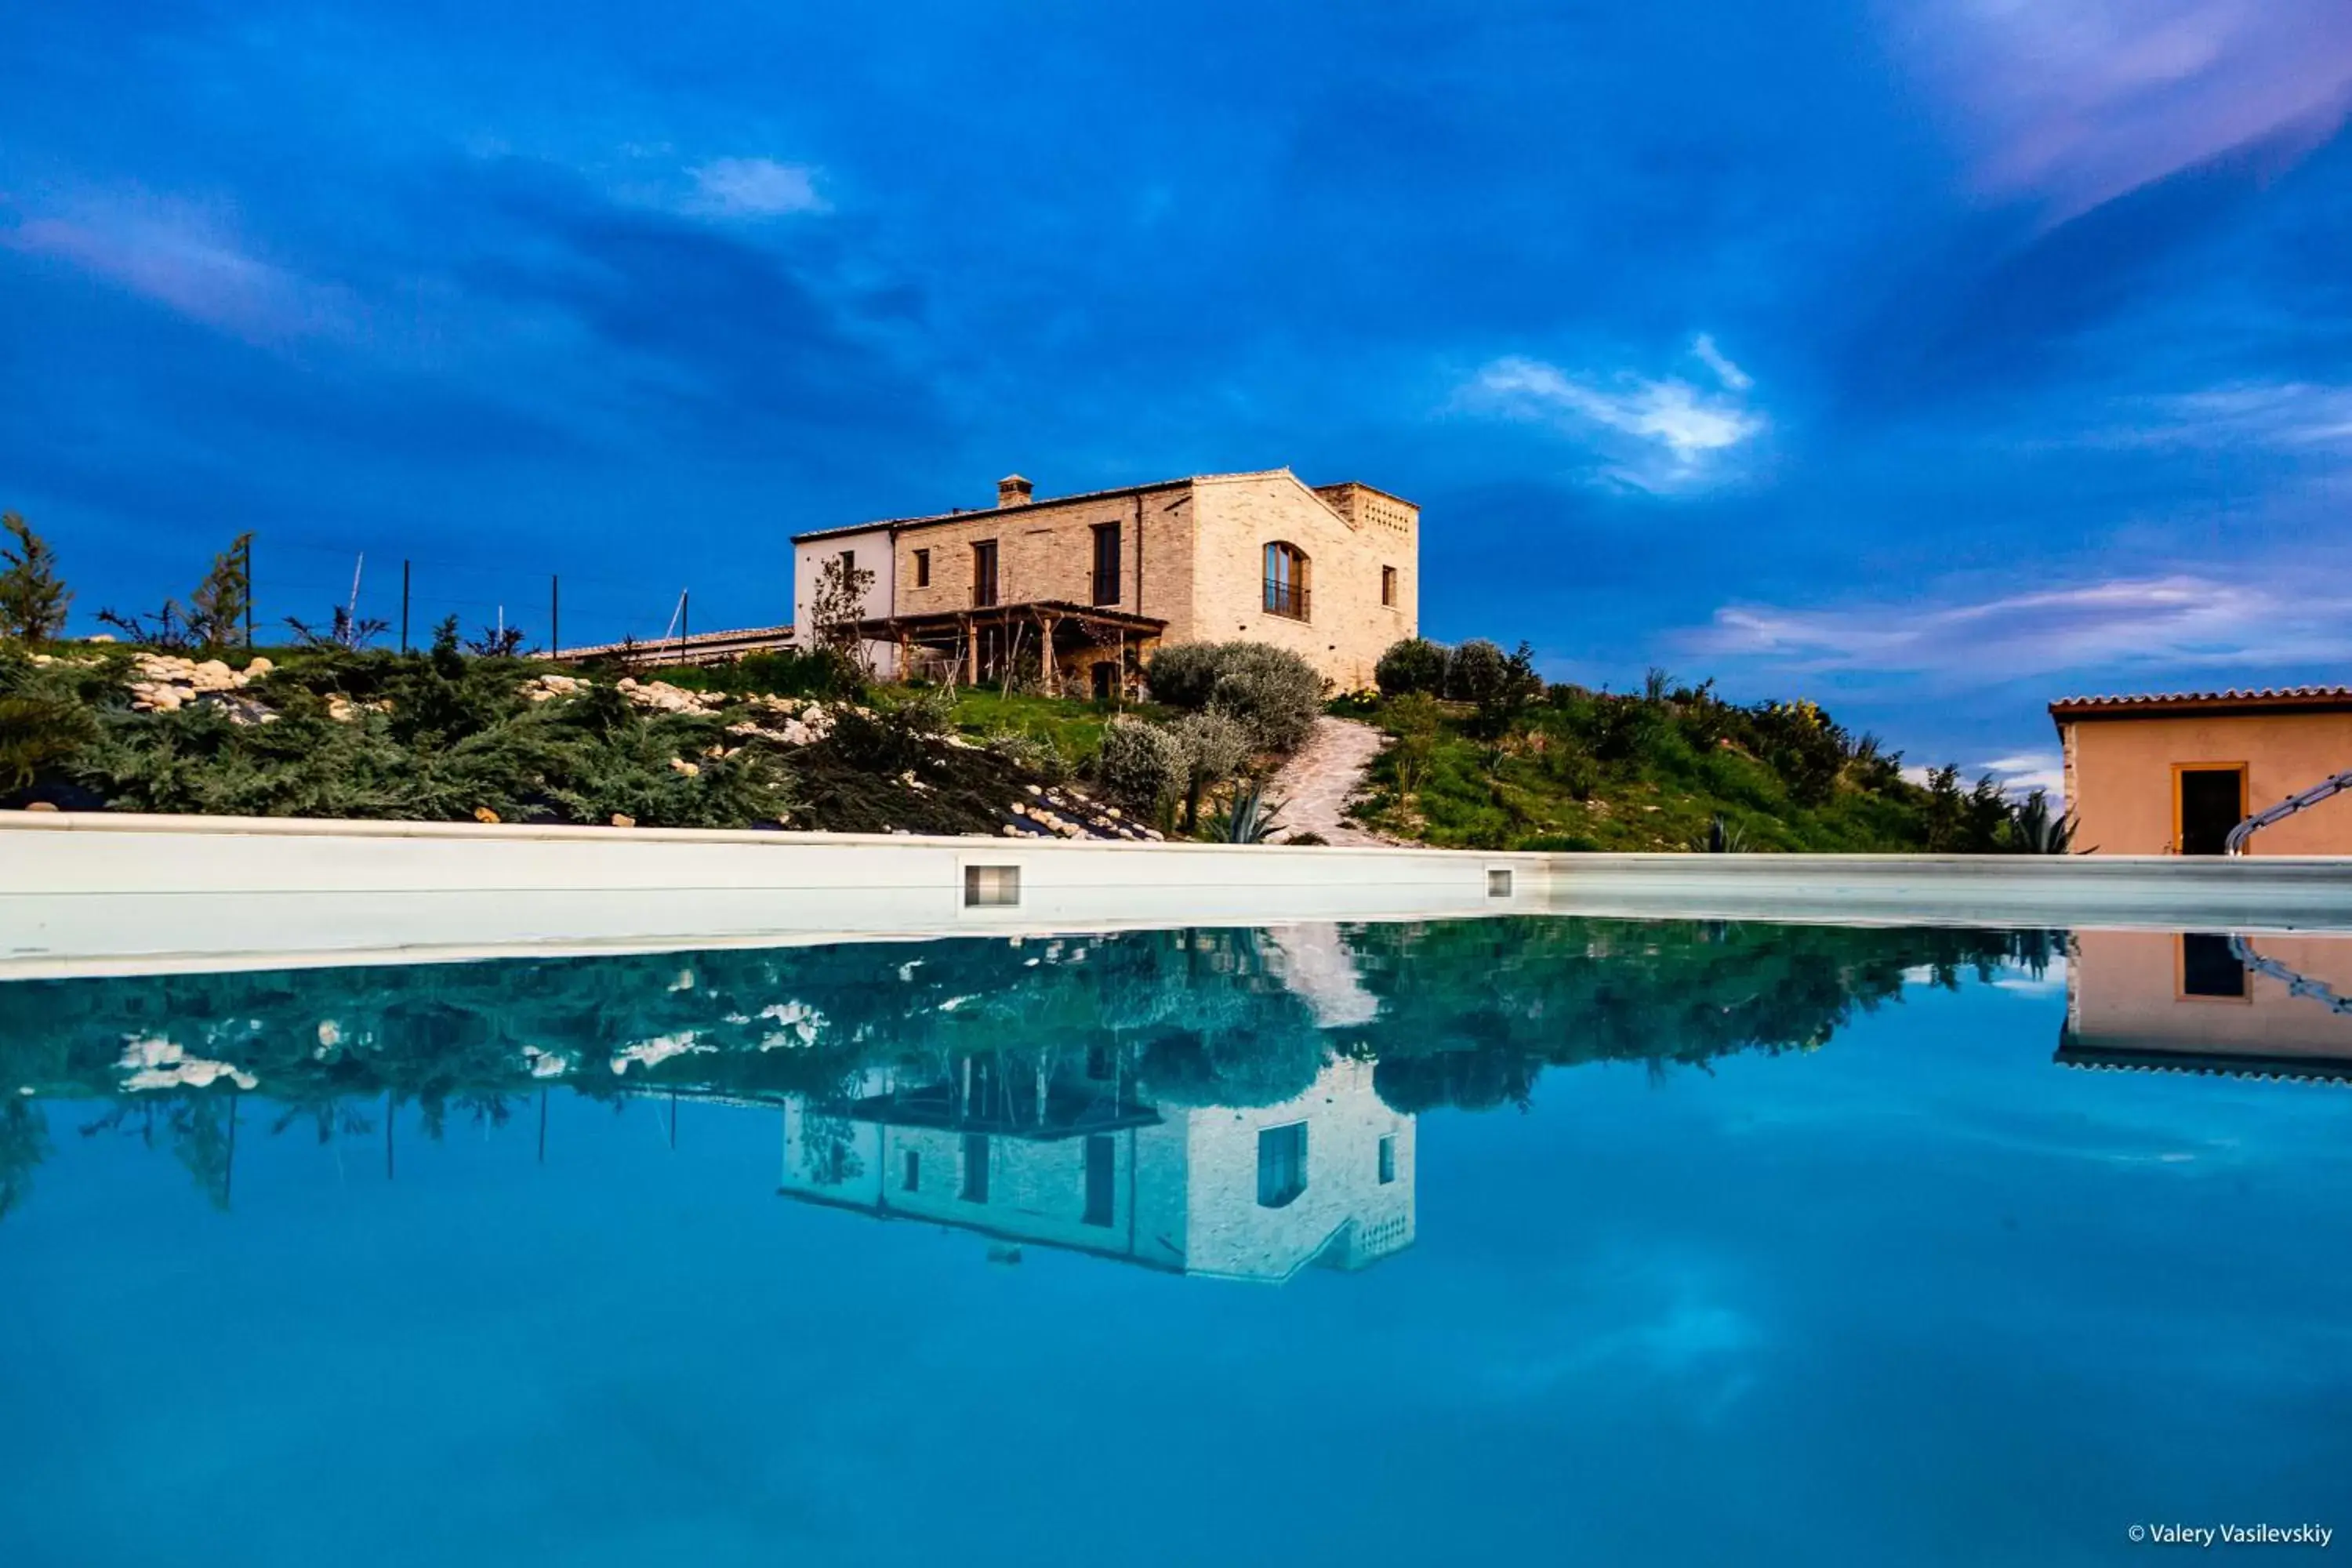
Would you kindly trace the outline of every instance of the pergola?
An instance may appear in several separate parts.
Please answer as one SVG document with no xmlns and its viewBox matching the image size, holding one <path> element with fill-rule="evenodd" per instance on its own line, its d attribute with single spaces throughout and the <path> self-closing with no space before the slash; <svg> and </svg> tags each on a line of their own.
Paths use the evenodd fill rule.
<svg viewBox="0 0 2352 1568">
<path fill-rule="evenodd" d="M 1018 657 L 1025 644 L 1035 647 L 1048 695 L 1059 695 L 1061 659 L 1091 649 L 1116 649 L 1124 682 L 1128 648 L 1140 649 L 1164 634 L 1166 620 L 1104 607 L 1048 600 L 866 619 L 857 624 L 858 637 L 897 645 L 901 672 L 908 669 L 914 648 L 942 654 L 961 670 L 965 682 L 973 684 Z"/>
</svg>

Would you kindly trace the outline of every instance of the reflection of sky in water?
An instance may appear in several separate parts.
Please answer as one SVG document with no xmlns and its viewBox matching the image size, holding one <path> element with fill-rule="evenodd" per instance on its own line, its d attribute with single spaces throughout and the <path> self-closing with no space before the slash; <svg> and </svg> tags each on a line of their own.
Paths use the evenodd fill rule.
<svg viewBox="0 0 2352 1568">
<path fill-rule="evenodd" d="M 251 1136 L 238 1149 L 235 1211 L 220 1215 L 167 1159 L 122 1136 L 75 1137 L 68 1110 L 32 1198 L 0 1226 L 0 1467 L 19 1503 L 0 1516 L 0 1558 L 14 1563 L 560 1562 L 1370 1563 L 1502 1560 L 1838 1563 L 2122 1561 L 2132 1521 L 2351 1522 L 2352 1161 L 2340 1089 L 2054 1067 L 2063 992 L 1969 983 L 1958 995 L 1916 985 L 1811 1052 L 1722 1056 L 1704 1068 L 1600 1062 L 1546 1072 L 1525 1110 L 1425 1110 L 1417 1121 L 1418 1241 L 1362 1273 L 1309 1269 L 1279 1289 L 1189 1279 L 1038 1247 L 994 1267 L 981 1237 L 778 1201 L 779 1111 L 684 1103 L 673 1151 L 665 1100 L 551 1098 L 548 1163 L 535 1164 L 533 1119 L 404 1142 L 394 1184 L 372 1141 Z"/>
</svg>

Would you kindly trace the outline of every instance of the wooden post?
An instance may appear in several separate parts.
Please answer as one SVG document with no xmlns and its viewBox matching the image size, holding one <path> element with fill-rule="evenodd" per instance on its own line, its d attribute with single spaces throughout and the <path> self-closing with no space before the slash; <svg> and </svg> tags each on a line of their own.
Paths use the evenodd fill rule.
<svg viewBox="0 0 2352 1568">
<path fill-rule="evenodd" d="M 1039 611 L 1041 629 L 1041 674 L 1045 694 L 1050 697 L 1059 697 L 1060 689 L 1055 640 L 1056 619 L 1050 612 Z"/>
<path fill-rule="evenodd" d="M 962 617 L 965 646 L 966 685 L 977 686 L 979 679 L 979 658 L 976 631 L 970 616 Z"/>
</svg>

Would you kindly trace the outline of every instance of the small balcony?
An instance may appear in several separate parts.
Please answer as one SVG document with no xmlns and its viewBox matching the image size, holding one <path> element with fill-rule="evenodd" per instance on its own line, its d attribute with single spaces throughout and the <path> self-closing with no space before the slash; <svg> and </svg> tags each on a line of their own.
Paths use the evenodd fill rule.
<svg viewBox="0 0 2352 1568">
<path fill-rule="evenodd" d="M 1308 589 L 1297 583 L 1267 578 L 1264 585 L 1264 607 L 1266 613 L 1302 621 L 1310 620 L 1310 604 Z"/>
</svg>

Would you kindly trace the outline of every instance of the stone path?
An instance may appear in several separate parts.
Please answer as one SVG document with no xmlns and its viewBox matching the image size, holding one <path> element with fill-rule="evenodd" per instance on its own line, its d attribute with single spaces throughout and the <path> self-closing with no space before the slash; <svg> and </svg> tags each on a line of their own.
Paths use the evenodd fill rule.
<svg viewBox="0 0 2352 1568">
<path fill-rule="evenodd" d="M 1313 831 L 1333 845 L 1376 846 L 1401 842 L 1345 823 L 1342 816 L 1348 801 L 1360 790 L 1366 770 L 1385 742 L 1381 732 L 1367 723 L 1328 717 L 1319 718 L 1309 742 L 1277 772 L 1272 783 L 1272 795 L 1284 802 L 1278 842 L 1293 835 Z"/>
</svg>

